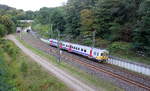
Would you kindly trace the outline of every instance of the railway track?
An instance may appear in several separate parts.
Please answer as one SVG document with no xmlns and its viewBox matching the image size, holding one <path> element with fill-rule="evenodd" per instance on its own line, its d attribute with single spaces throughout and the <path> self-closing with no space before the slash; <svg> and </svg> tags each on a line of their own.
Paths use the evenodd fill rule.
<svg viewBox="0 0 150 91">
<path fill-rule="evenodd" d="M 77 62 L 85 66 L 90 68 L 91 69 L 92 69 L 97 72 L 103 72 L 110 75 L 111 76 L 121 80 L 130 84 L 132 84 L 147 90 L 148 91 L 150 91 L 150 85 L 146 84 L 143 83 L 132 79 L 126 77 L 122 75 L 116 73 L 109 70 L 107 70 L 109 69 L 105 67 L 112 66 L 110 67 L 118 70 L 123 71 L 128 74 L 130 74 L 130 77 L 132 75 L 133 76 L 133 73 L 129 72 L 130 71 L 118 69 L 118 67 L 113 66 L 109 64 L 102 64 L 106 66 L 97 66 L 93 64 L 91 64 L 87 61 L 86 60 L 83 62 L 84 61 L 76 57 L 67 55 L 68 56 L 64 55 L 61 55 L 62 58 L 67 58 Z M 138 76 L 140 75 L 136 75 L 134 74 L 136 77 L 141 78 L 143 79 L 143 76 L 142 75 Z M 57 54 L 58 55 L 60 54 L 56 51 L 53 51 L 53 53 Z M 150 82 L 150 79 L 144 79 L 146 80 L 149 82 Z"/>
<path fill-rule="evenodd" d="M 76 62 L 91 69 L 96 72 L 102 72 L 111 76 L 118 79 L 123 81 L 129 84 L 131 84 L 141 88 L 145 89 L 145 91 L 150 91 L 150 79 L 147 77 L 143 77 L 143 75 L 138 75 L 128 71 L 112 65 L 108 64 L 99 64 L 92 61 L 88 61 L 88 60 L 74 55 L 66 52 L 63 52 L 63 55 L 61 55 L 64 60 L 66 58 Z M 57 52 L 59 51 L 55 48 L 49 46 L 49 47 L 41 45 L 40 46 L 40 42 L 38 43 L 34 43 L 39 46 L 37 48 L 41 49 L 39 50 L 43 50 L 48 53 L 49 53 L 49 51 L 53 52 L 51 53 L 56 55 L 53 56 L 57 56 L 58 54 Z"/>
<path fill-rule="evenodd" d="M 111 66 L 111 68 L 115 68 L 116 70 L 116 67 L 113 66 L 109 64 L 102 64 L 106 66 L 96 66 L 93 64 L 92 64 L 85 60 L 84 61 L 80 59 L 73 56 L 67 55 L 68 56 L 64 55 L 61 55 L 61 56 L 64 60 L 65 58 L 69 59 L 73 61 L 75 61 L 81 64 L 82 65 L 87 67 L 97 72 L 102 72 L 118 79 L 128 83 L 142 88 L 148 91 L 150 91 L 150 85 L 145 84 L 138 81 L 133 80 L 126 77 L 124 77 L 121 75 L 113 72 L 109 70 L 107 70 L 109 69 L 105 67 Z M 53 50 L 51 47 L 51 51 L 55 54 L 55 56 L 60 54 L 56 51 L 57 48 L 54 47 Z M 132 74 L 130 76 L 134 74 L 130 72 L 129 72 L 126 70 L 125 70 L 123 71 L 127 73 L 128 74 Z M 135 76 L 139 78 L 139 75 L 137 75 Z M 124 70 L 121 70 L 117 68 L 117 69 L 118 70 L 122 71 Z M 141 76 L 140 76 L 140 77 L 144 78 Z M 147 81 L 150 82 L 150 80 Z M 145 80 L 147 80 L 146 78 Z M 55 49 L 55 52 L 54 50 Z"/>
<path fill-rule="evenodd" d="M 142 88 L 147 90 L 150 91 L 150 86 L 144 84 L 133 80 L 122 76 L 122 75 L 117 74 L 112 72 L 108 70 L 103 67 L 98 67 L 94 65 L 90 64 L 89 63 L 84 61 L 84 62 L 79 59 L 75 58 L 76 57 L 71 57 L 64 55 L 63 56 L 63 57 L 68 58 L 77 62 L 92 69 L 95 71 L 98 71 L 103 72 L 112 76 L 119 79 L 131 84 L 135 85 Z"/>
</svg>

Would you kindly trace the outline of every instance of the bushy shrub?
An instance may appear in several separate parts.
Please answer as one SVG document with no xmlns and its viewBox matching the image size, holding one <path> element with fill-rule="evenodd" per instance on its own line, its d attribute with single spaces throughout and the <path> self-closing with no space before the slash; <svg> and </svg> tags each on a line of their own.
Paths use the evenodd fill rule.
<svg viewBox="0 0 150 91">
<path fill-rule="evenodd" d="M 6 64 L 4 52 L 0 47 L 0 91 L 18 91 L 14 89 L 16 88 L 13 86 L 13 83 L 10 83 L 10 79 L 11 80 L 9 72 L 7 62 Z"/>
<path fill-rule="evenodd" d="M 82 41 L 84 41 L 83 45 L 92 46 L 92 42 L 90 38 L 85 39 Z"/>
<path fill-rule="evenodd" d="M 96 45 L 94 46 L 102 48 L 107 48 L 110 43 L 108 40 L 104 40 L 104 39 L 99 38 L 97 39 L 96 40 Z"/>
<path fill-rule="evenodd" d="M 4 25 L 0 24 L 0 37 L 4 37 L 7 33 L 6 27 Z"/>
<path fill-rule="evenodd" d="M 8 40 L 2 39 L 0 39 L 1 48 L 3 48 L 3 50 L 9 54 L 9 55 L 15 59 L 17 56 L 19 52 L 19 50 L 15 45 L 14 43 Z"/>
<path fill-rule="evenodd" d="M 126 42 L 114 42 L 110 45 L 109 46 L 108 48 L 110 52 L 112 52 L 123 53 L 128 54 L 131 49 L 132 49 L 132 45 Z"/>
<path fill-rule="evenodd" d="M 21 64 L 20 70 L 22 71 L 20 72 L 27 72 L 27 64 L 23 61 Z"/>
</svg>

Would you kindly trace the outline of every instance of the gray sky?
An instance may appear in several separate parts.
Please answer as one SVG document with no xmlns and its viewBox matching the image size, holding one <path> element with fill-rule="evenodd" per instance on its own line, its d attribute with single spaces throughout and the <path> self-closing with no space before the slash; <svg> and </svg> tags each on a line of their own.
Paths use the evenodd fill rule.
<svg viewBox="0 0 150 91">
<path fill-rule="evenodd" d="M 33 11 L 38 10 L 42 7 L 55 7 L 60 6 L 64 3 L 68 1 L 66 0 L 0 0 L 0 4 L 4 4 L 18 9 L 22 9 L 26 11 L 28 10 L 32 10 Z"/>
</svg>

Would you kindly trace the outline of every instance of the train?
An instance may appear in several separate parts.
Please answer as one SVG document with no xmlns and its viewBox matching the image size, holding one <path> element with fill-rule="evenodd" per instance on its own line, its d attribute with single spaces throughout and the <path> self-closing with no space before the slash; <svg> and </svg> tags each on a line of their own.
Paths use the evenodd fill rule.
<svg viewBox="0 0 150 91">
<path fill-rule="evenodd" d="M 89 58 L 92 59 L 94 59 L 99 62 L 103 62 L 108 60 L 109 59 L 108 54 L 109 56 L 109 51 L 108 51 L 105 49 L 93 48 L 91 47 L 78 44 L 76 44 L 68 42 L 63 41 L 59 41 L 55 39 L 48 39 L 40 38 L 40 40 L 50 45 L 51 46 L 58 47 L 63 50 L 65 50 L 69 52 L 75 53 Z"/>
</svg>

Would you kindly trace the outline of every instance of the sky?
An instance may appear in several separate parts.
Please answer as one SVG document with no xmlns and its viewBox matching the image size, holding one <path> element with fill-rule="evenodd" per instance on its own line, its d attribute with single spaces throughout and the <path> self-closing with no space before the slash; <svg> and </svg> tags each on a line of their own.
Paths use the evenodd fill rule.
<svg viewBox="0 0 150 91">
<path fill-rule="evenodd" d="M 0 4 L 4 4 L 18 9 L 22 9 L 26 11 L 29 10 L 35 11 L 38 10 L 43 7 L 55 7 L 60 6 L 67 2 L 67 0 L 0 0 Z"/>
</svg>

